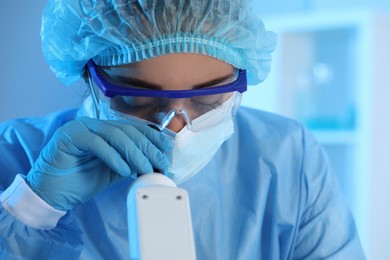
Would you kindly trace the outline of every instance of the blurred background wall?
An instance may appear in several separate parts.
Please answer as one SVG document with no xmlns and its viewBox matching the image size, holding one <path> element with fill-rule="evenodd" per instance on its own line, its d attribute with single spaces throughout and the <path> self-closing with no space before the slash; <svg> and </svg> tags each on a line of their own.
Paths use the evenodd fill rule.
<svg viewBox="0 0 390 260">
<path fill-rule="evenodd" d="M 64 87 L 58 82 L 45 61 L 41 49 L 40 33 L 41 17 L 42 11 L 47 1 L 12 0 L 0 2 L 0 74 L 0 121 L 2 121 L 16 117 L 33 116 L 43 115 L 49 112 L 76 106 L 80 103 L 80 83 L 70 87 Z"/>
<path fill-rule="evenodd" d="M 388 114 L 390 110 L 390 52 L 390 0 L 307 0 L 275 1 L 254 0 L 253 4 L 257 13 L 264 21 L 268 29 L 278 33 L 278 47 L 275 52 L 272 71 L 267 80 L 259 86 L 251 86 L 248 94 L 244 96 L 243 105 L 266 110 L 285 115 L 300 121 L 316 135 L 328 153 L 331 162 L 357 222 L 363 245 L 369 259 L 390 259 L 390 249 L 388 245 L 390 240 L 390 173 L 390 136 L 390 122 Z M 39 31 L 42 11 L 47 1 L 12 0 L 0 2 L 0 122 L 17 117 L 38 116 L 54 111 L 79 106 L 84 88 L 80 82 L 67 87 L 61 85 L 56 79 L 45 62 L 41 51 Z"/>
<path fill-rule="evenodd" d="M 390 49 L 390 1 L 346 0 L 342 1 L 330 0 L 274 1 L 256 0 L 254 4 L 268 29 L 278 33 L 278 46 L 275 52 L 271 73 L 265 82 L 259 86 L 251 88 L 243 98 L 243 105 L 267 110 L 293 118 L 301 122 L 314 133 L 325 149 L 356 220 L 362 243 L 368 259 L 390 259 L 390 188 L 390 115 Z"/>
</svg>

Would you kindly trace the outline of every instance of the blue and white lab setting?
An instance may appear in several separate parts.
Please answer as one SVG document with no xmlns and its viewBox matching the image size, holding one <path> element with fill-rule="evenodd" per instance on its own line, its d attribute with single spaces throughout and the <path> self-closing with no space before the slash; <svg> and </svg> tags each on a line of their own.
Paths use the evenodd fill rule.
<svg viewBox="0 0 390 260">
<path fill-rule="evenodd" d="M 294 0 L 290 1 L 238 0 L 49 0 L 27 1 L 13 0 L 0 3 L 0 199 L 0 259 L 130 259 L 137 260 L 365 259 L 390 260 L 390 101 L 390 0 Z"/>
</svg>

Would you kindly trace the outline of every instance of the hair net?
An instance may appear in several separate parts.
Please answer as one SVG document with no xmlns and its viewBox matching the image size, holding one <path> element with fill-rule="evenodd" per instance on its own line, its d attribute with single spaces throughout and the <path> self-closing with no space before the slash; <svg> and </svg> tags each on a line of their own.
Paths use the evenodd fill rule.
<svg viewBox="0 0 390 260">
<path fill-rule="evenodd" d="M 96 64 L 103 66 L 113 66 L 136 62 L 170 53 L 194 53 L 208 55 L 229 63 L 238 68 L 247 70 L 249 84 L 256 84 L 264 80 L 270 69 L 271 53 L 275 49 L 276 38 L 275 34 L 265 30 L 263 23 L 252 13 L 247 0 L 92 0 L 50 0 L 43 13 L 41 34 L 43 52 L 47 61 L 59 80 L 66 84 L 70 84 L 82 77 L 84 72 L 86 63 L 92 58 Z"/>
</svg>

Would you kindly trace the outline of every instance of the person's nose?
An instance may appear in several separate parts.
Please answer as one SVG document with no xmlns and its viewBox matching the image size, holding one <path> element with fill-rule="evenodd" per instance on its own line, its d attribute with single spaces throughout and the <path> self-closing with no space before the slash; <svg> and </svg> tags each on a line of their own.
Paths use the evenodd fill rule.
<svg viewBox="0 0 390 260">
<path fill-rule="evenodd" d="M 177 133 L 178 132 L 185 127 L 188 122 L 188 115 L 185 114 L 185 101 L 182 99 L 177 99 L 175 100 L 171 100 L 166 108 L 171 114 L 168 116 L 167 121 L 168 119 L 167 125 L 166 127 L 170 130 Z M 187 121 L 186 119 L 187 116 Z"/>
<path fill-rule="evenodd" d="M 169 123 L 167 127 L 170 130 L 176 133 L 177 133 L 186 126 L 186 122 L 182 116 L 180 115 L 176 115 Z"/>
</svg>

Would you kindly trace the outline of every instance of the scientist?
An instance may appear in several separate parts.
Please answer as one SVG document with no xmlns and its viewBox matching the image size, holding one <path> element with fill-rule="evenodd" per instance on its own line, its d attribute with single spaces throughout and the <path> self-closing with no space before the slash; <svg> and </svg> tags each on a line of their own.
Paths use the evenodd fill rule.
<svg viewBox="0 0 390 260">
<path fill-rule="evenodd" d="M 190 198 L 197 257 L 203 259 L 364 259 L 355 224 L 321 147 L 299 123 L 272 114 L 239 107 L 241 97 L 249 84 L 255 85 L 263 81 L 270 69 L 271 53 L 275 47 L 275 34 L 265 30 L 263 23 L 253 14 L 246 0 L 141 0 L 49 0 L 43 14 L 41 35 L 43 52 L 47 61 L 59 80 L 68 85 L 80 79 L 85 81 L 89 96 L 78 110 L 70 110 L 54 113 L 41 118 L 18 119 L 0 124 L 0 235 L 0 257 L 8 259 L 128 259 L 128 243 L 125 201 L 129 185 L 139 175 L 155 172 L 163 173 L 188 191 Z"/>
</svg>

